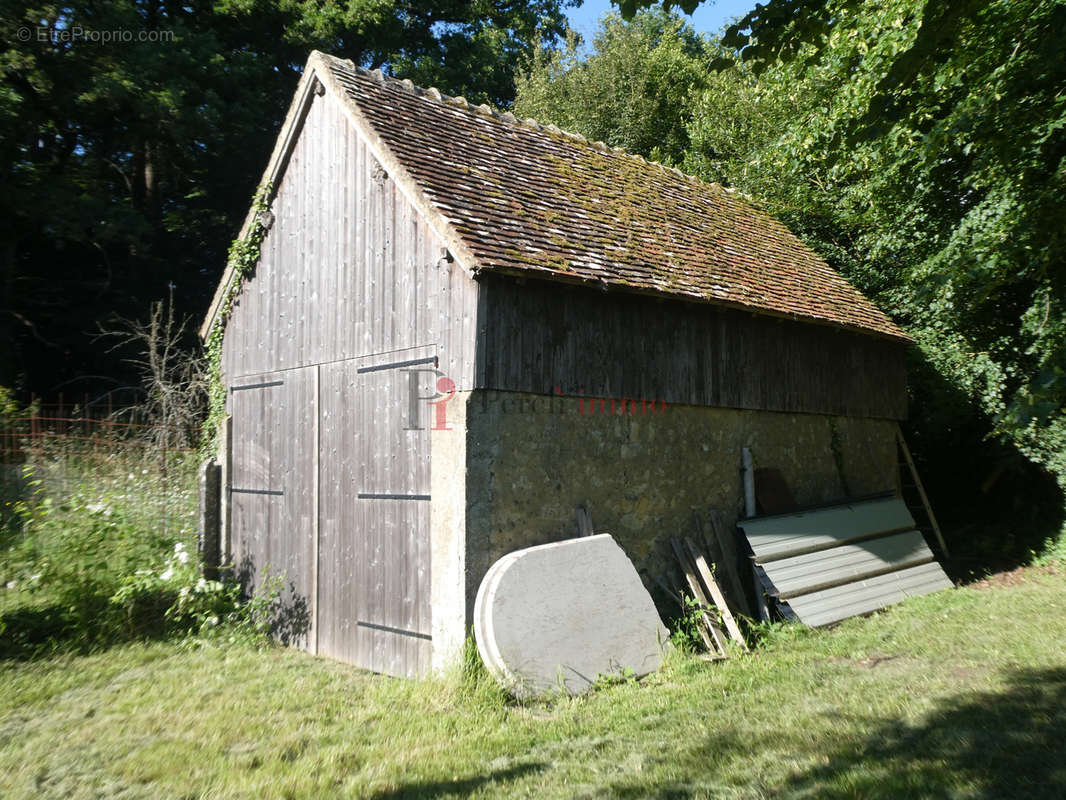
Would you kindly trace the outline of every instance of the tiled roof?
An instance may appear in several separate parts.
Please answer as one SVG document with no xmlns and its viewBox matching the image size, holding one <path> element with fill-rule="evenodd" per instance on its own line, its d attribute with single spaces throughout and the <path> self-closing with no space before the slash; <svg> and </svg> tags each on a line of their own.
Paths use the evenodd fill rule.
<svg viewBox="0 0 1066 800">
<path fill-rule="evenodd" d="M 891 320 L 778 221 L 722 187 L 565 132 L 480 107 L 371 72 L 341 60 L 316 54 L 360 113 L 431 204 L 448 222 L 477 261 L 468 268 L 591 283 L 604 288 L 657 293 L 836 325 L 900 339 L 907 338 Z"/>
</svg>

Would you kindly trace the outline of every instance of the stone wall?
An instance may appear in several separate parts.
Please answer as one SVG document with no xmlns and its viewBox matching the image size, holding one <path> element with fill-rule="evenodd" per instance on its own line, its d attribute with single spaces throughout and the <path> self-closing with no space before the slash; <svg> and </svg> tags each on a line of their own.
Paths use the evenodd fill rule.
<svg viewBox="0 0 1066 800">
<path fill-rule="evenodd" d="M 658 573 L 671 559 L 669 537 L 691 530 L 693 513 L 719 509 L 731 527 L 743 511 L 741 448 L 750 447 L 757 467 L 778 467 L 800 505 L 812 505 L 896 488 L 895 421 L 703 407 L 627 404 L 624 414 L 620 404 L 602 401 L 494 391 L 461 393 L 448 406 L 465 424 L 466 494 L 465 565 L 468 614 L 482 576 L 496 559 L 513 550 L 576 536 L 575 506 L 586 504 L 597 532 L 610 532 L 642 573 Z"/>
</svg>

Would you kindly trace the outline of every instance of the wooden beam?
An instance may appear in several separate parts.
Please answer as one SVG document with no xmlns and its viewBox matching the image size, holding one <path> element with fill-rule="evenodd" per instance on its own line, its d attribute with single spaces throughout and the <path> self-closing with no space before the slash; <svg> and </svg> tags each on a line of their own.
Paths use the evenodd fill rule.
<svg viewBox="0 0 1066 800">
<path fill-rule="evenodd" d="M 945 557 L 950 557 L 950 554 L 920 478 L 908 446 L 905 440 L 900 427 L 897 422 L 896 429 L 897 441 L 903 453 L 922 502 L 942 551 Z"/>
<path fill-rule="evenodd" d="M 683 572 L 694 597 L 701 607 L 701 613 L 707 629 L 714 643 L 714 647 L 709 647 L 724 656 L 727 655 L 726 637 L 721 629 L 712 618 L 709 611 L 712 607 L 710 600 L 706 596 L 683 548 L 676 538 L 671 538 L 671 544 L 682 567 Z"/>
<path fill-rule="evenodd" d="M 747 651 L 748 647 L 736 621 L 731 612 L 719 586 L 716 581 L 704 555 L 692 540 L 686 540 L 686 544 L 697 570 L 698 575 L 709 592 L 721 615 L 726 628 L 731 638 Z"/>
<path fill-rule="evenodd" d="M 218 580 L 221 560 L 220 547 L 221 495 L 221 471 L 219 466 L 213 459 L 207 459 L 201 465 L 198 471 L 199 501 L 199 540 L 202 559 L 202 573 L 207 580 Z"/>
<path fill-rule="evenodd" d="M 721 559 L 715 562 L 720 572 L 724 574 L 727 583 L 734 600 L 734 607 L 739 614 L 749 617 L 753 616 L 746 588 L 739 571 L 739 559 L 736 544 L 736 537 L 729 535 L 720 512 L 711 509 L 709 516 L 712 533 L 721 554 Z"/>
</svg>

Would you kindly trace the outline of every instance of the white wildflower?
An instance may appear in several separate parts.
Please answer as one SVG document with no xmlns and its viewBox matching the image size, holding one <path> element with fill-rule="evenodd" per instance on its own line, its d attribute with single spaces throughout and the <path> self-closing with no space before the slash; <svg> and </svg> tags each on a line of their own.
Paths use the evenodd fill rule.
<svg viewBox="0 0 1066 800">
<path fill-rule="evenodd" d="M 160 574 L 160 580 L 165 581 L 169 580 L 173 577 L 174 573 L 173 568 L 168 567 L 164 572 Z"/>
<path fill-rule="evenodd" d="M 17 584 L 17 581 L 13 580 L 8 582 L 7 581 L 6 587 L 8 590 L 12 590 L 16 588 Z"/>
<path fill-rule="evenodd" d="M 219 618 L 216 616 L 212 616 L 207 620 L 209 625 L 213 627 L 219 625 Z"/>
</svg>

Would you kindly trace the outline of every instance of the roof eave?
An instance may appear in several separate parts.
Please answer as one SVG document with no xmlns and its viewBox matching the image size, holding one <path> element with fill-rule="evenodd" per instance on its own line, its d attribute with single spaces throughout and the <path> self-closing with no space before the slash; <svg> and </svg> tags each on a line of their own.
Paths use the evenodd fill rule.
<svg viewBox="0 0 1066 800">
<path fill-rule="evenodd" d="M 666 291 L 597 279 L 584 278 L 561 270 L 531 270 L 505 266 L 493 265 L 476 271 L 481 274 L 504 275 L 510 277 L 593 288 L 606 292 L 615 292 L 724 308 L 775 319 L 829 327 L 845 332 L 863 335 L 904 345 L 914 344 L 915 340 L 899 328 L 894 333 L 856 324 L 848 324 L 820 317 L 777 311 L 740 302 L 673 291 Z"/>
</svg>

